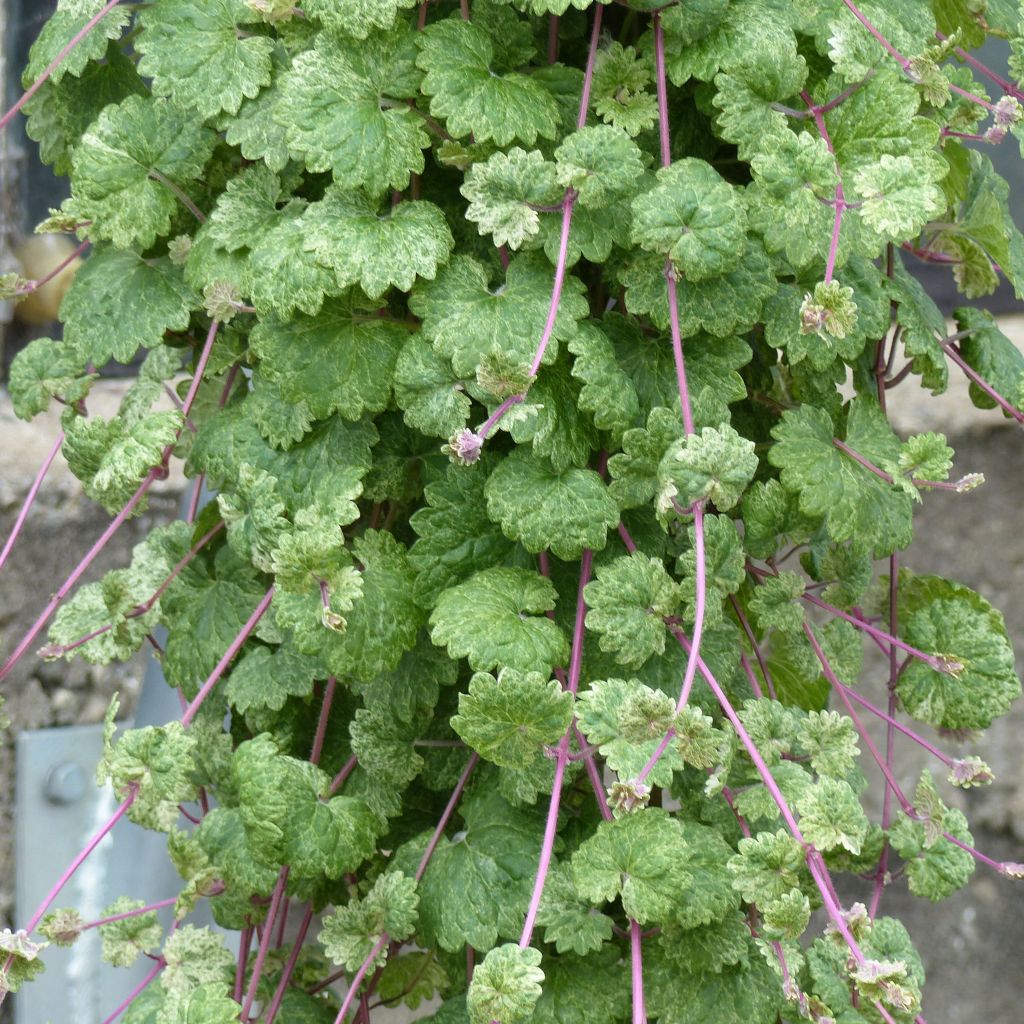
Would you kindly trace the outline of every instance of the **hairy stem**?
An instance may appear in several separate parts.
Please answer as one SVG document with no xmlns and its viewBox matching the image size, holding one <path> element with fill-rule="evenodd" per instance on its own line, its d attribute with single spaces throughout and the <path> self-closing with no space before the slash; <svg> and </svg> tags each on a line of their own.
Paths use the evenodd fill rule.
<svg viewBox="0 0 1024 1024">
<path fill-rule="evenodd" d="M 241 1021 L 245 1022 L 249 1020 L 250 1011 L 255 998 L 259 982 L 270 945 L 274 924 L 283 900 L 290 869 L 289 865 L 284 865 L 280 870 L 272 896 L 253 967 L 248 987 L 240 1016 Z"/>
<path fill-rule="evenodd" d="M 55 278 L 73 262 L 92 244 L 87 240 L 78 245 L 68 256 L 61 261 L 42 278 L 27 282 L 26 286 L 15 293 L 17 297 L 24 297 L 34 292 Z"/>
<path fill-rule="evenodd" d="M 309 760 L 314 765 L 319 764 L 325 739 L 329 716 L 335 692 L 336 684 L 335 676 L 331 676 L 327 681 L 322 701 L 321 710 Z"/>
<path fill-rule="evenodd" d="M 843 213 L 847 207 L 843 185 L 841 171 L 832 140 L 825 123 L 823 109 L 815 105 L 806 90 L 800 94 L 813 118 L 818 132 L 834 160 L 836 176 L 836 186 L 834 192 L 834 218 L 829 250 L 827 255 L 824 281 L 829 284 L 833 279 L 839 246 Z"/>
<path fill-rule="evenodd" d="M 166 963 L 161 956 L 157 960 L 152 968 L 137 984 L 113 1012 L 105 1018 L 102 1024 L 111 1024 L 127 1010 L 165 967 Z"/>
<path fill-rule="evenodd" d="M 25 523 L 43 482 L 53 462 L 61 448 L 64 438 L 64 432 L 60 431 L 37 473 L 21 507 L 11 533 L 8 538 L 0 554 L 0 570 L 4 566 Z"/>
<path fill-rule="evenodd" d="M 93 29 L 113 8 L 117 6 L 120 0 L 109 0 L 58 53 L 47 67 L 18 100 L 0 119 L 0 132 L 4 129 L 13 118 L 51 76 L 56 69 L 64 62 L 72 51 L 90 34 Z"/>
<path fill-rule="evenodd" d="M 265 1024 L 273 1024 L 291 979 L 313 917 L 313 907 L 310 903 L 306 909 L 298 930 L 291 952 L 268 1008 Z"/>
<path fill-rule="evenodd" d="M 991 398 L 1003 411 L 1009 415 L 1019 424 L 1024 424 L 1024 414 L 979 375 L 964 359 L 958 348 L 949 342 L 939 342 L 947 355 L 962 371 L 967 377 Z"/>
<path fill-rule="evenodd" d="M 227 649 L 208 678 L 184 713 L 181 720 L 183 726 L 189 726 L 203 703 L 248 637 L 270 605 L 276 589 L 271 586 Z"/>
</svg>

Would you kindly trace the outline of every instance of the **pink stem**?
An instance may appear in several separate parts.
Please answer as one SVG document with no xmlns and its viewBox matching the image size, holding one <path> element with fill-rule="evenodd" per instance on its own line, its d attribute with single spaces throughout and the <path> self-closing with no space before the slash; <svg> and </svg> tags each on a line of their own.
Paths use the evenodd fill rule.
<svg viewBox="0 0 1024 1024">
<path fill-rule="evenodd" d="M 1019 424 L 1024 424 L 1024 414 L 1014 406 L 988 383 L 964 360 L 962 355 L 954 345 L 944 342 L 940 342 L 944 351 L 963 372 L 966 376 L 982 390 Z"/>
<path fill-rule="evenodd" d="M 274 595 L 275 589 L 272 585 L 266 593 L 223 655 L 211 674 L 184 713 L 181 720 L 183 726 L 189 727 L 200 707 L 221 677 L 228 666 L 270 605 Z"/>
<path fill-rule="evenodd" d="M 602 817 L 606 821 L 612 820 L 612 814 L 607 799 L 602 779 L 591 748 L 589 748 L 577 725 L 574 722 L 573 727 L 574 735 L 581 750 L 589 780 L 594 791 Z"/>
<path fill-rule="evenodd" d="M 910 63 L 867 18 L 856 6 L 851 0 L 842 0 L 845 5 L 857 19 L 870 33 L 889 55 L 899 63 L 902 69 L 906 71 Z"/>
<path fill-rule="evenodd" d="M 663 167 L 669 166 L 671 162 L 670 135 L 668 117 L 667 82 L 665 63 L 664 35 L 659 11 L 653 14 L 653 25 L 657 102 L 659 119 L 660 160 Z"/>
<path fill-rule="evenodd" d="M 109 1016 L 105 1018 L 102 1024 L 112 1024 L 141 994 L 164 968 L 166 963 L 161 956 L 147 974 L 132 990 L 129 994 Z"/>
<path fill-rule="evenodd" d="M 185 521 L 190 525 L 195 522 L 197 516 L 205 479 L 205 474 L 200 473 L 193 482 L 192 490 L 190 495 L 190 499 Z"/>
<path fill-rule="evenodd" d="M 1019 100 L 1024 99 L 1024 93 L 1011 82 L 997 74 L 989 67 L 962 48 L 957 47 L 954 51 L 959 58 L 988 78 L 1006 92 Z M 942 41 L 946 41 L 947 37 L 936 31 L 936 36 Z"/>
<path fill-rule="evenodd" d="M 280 870 L 277 883 L 274 890 L 261 938 L 240 1017 L 241 1021 L 248 1021 L 251 1008 L 255 997 L 265 960 L 268 953 L 274 924 L 283 899 L 290 869 L 288 865 L 284 865 Z"/>
<path fill-rule="evenodd" d="M 25 498 L 11 533 L 6 542 L 0 555 L 0 570 L 6 562 L 27 518 L 28 514 L 34 503 L 43 481 L 62 445 L 64 438 L 64 432 L 60 431 L 53 445 L 44 460 Z"/>
<path fill-rule="evenodd" d="M 456 807 L 468 780 L 479 759 L 478 755 L 474 752 L 469 759 L 463 771 L 421 858 L 414 876 L 416 883 L 420 881 Z M 368 971 L 378 955 L 391 941 L 387 933 L 383 933 L 355 974 L 350 984 L 335 1020 L 335 1024 L 341 1024 L 349 1010 Z"/>
<path fill-rule="evenodd" d="M 321 710 L 309 760 L 314 765 L 319 764 L 323 748 L 329 716 L 335 692 L 336 682 L 335 677 L 331 676 L 327 681 L 322 702 Z"/>
<path fill-rule="evenodd" d="M 40 288 L 56 277 L 84 252 L 91 245 L 90 241 L 86 240 L 79 245 L 75 250 L 52 269 L 42 278 L 28 282 L 25 288 L 16 293 L 17 297 L 27 296 Z"/>
<path fill-rule="evenodd" d="M 183 403 L 183 415 L 187 418 L 190 412 L 203 377 L 219 327 L 219 321 L 213 320 L 210 325 L 205 342 L 198 361 L 189 390 Z"/>
<path fill-rule="evenodd" d="M 524 394 L 517 394 L 506 398 L 478 429 L 477 433 L 482 439 L 486 438 L 491 429 L 500 421 L 511 407 L 522 402 L 525 396 Z"/>
<path fill-rule="evenodd" d="M 829 152 L 833 157 L 837 179 L 834 195 L 834 219 L 829 251 L 827 257 L 824 281 L 829 284 L 833 279 L 840 240 L 842 218 L 846 205 L 840 167 L 829 132 L 827 128 L 821 108 L 815 106 L 809 94 L 804 90 L 800 95 L 811 113 L 820 136 L 825 143 Z"/>
<path fill-rule="evenodd" d="M 358 758 L 353 754 L 348 760 L 332 781 L 329 791 L 329 795 L 334 795 L 344 784 L 348 777 L 358 764 Z"/>
<path fill-rule="evenodd" d="M 647 1024 L 643 984 L 643 968 L 641 930 L 637 921 L 630 919 L 630 926 L 632 1010 L 632 1024 Z"/>
<path fill-rule="evenodd" d="M 249 957 L 249 953 L 255 928 L 251 925 L 246 925 L 241 931 L 240 935 L 239 952 L 237 960 L 233 993 L 232 997 L 237 1003 L 241 1003 L 244 990 L 244 979 Z"/>
<path fill-rule="evenodd" d="M 953 767 L 953 758 L 944 753 L 914 731 L 875 705 L 857 691 L 840 683 L 845 693 L 867 710 L 884 722 L 907 737 L 927 751 L 948 767 Z"/>
<path fill-rule="evenodd" d="M 479 760 L 479 756 L 474 752 L 470 757 L 463 771 L 421 858 L 414 875 L 414 880 L 419 883 L 458 803 L 471 774 Z"/>
<path fill-rule="evenodd" d="M 759 682 L 746 654 L 747 653 L 741 651 L 740 658 L 740 662 L 751 686 L 753 693 L 757 699 L 762 699 L 764 695 Z"/>
<path fill-rule="evenodd" d="M 307 908 L 300 924 L 298 932 L 286 965 L 276 988 L 267 1012 L 266 1024 L 273 1024 L 293 973 L 298 959 L 302 951 L 305 938 L 313 918 L 313 907 L 311 903 Z"/>
<path fill-rule="evenodd" d="M 0 132 L 4 129 L 13 117 L 50 77 L 53 73 L 92 30 L 98 22 L 118 4 L 120 0 L 109 0 L 58 53 L 54 59 L 12 107 L 0 119 Z"/>
<path fill-rule="evenodd" d="M 119 921 L 151 912 L 176 903 L 178 897 L 170 897 L 154 903 L 132 910 L 90 922 L 81 926 L 79 931 L 84 931 Z"/>
<path fill-rule="evenodd" d="M 530 945 L 551 861 L 556 834 L 562 787 L 568 758 L 572 723 L 559 743 L 554 776 L 544 834 L 533 891 L 519 942 L 520 947 L 525 949 Z M 582 555 L 567 690 L 574 695 L 577 693 L 582 663 L 586 606 L 584 596 L 584 589 L 590 578 L 593 558 L 592 550 L 585 550 Z"/>
<path fill-rule="evenodd" d="M 735 596 L 731 596 L 730 601 L 739 622 L 751 646 L 757 660 L 770 696 L 773 700 L 777 699 L 772 677 L 762 651 L 747 617 Z M 758 689 L 755 684 L 755 691 Z"/>
<path fill-rule="evenodd" d="M 26 926 L 25 931 L 31 933 L 65 886 L 75 874 L 79 868 L 132 805 L 138 793 L 137 785 L 131 784 L 129 788 L 130 792 L 111 816 L 101 827 L 74 859 L 47 894 L 37 908 Z"/>
</svg>

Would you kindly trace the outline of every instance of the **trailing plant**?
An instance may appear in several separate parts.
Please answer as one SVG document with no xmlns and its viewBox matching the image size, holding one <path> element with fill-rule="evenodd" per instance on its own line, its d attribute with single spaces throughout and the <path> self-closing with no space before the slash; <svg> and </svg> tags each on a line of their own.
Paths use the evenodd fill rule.
<svg viewBox="0 0 1024 1024">
<path fill-rule="evenodd" d="M 953 454 L 940 433 L 898 437 L 886 415 L 895 387 L 944 391 L 951 371 L 968 375 L 975 404 L 1024 422 L 1024 359 L 985 310 L 965 304 L 953 330 L 909 270 L 920 260 L 947 264 L 967 300 L 985 297 L 1003 277 L 1024 296 L 1024 245 L 985 147 L 1020 137 L 1024 38 L 1010 0 L 855 3 L 849 0 L 564 1 L 164 0 L 138 5 L 61 0 L 25 71 L 27 130 L 71 190 L 40 231 L 72 231 L 93 245 L 62 305 L 63 337 L 32 342 L 11 367 L 10 398 L 25 419 L 60 401 L 63 426 L 2 557 L 6 557 L 57 450 L 113 521 L 8 654 L 0 678 L 48 637 L 39 654 L 108 663 L 150 645 L 185 706 L 180 721 L 115 734 L 115 702 L 98 775 L 120 806 L 30 919 L 2 936 L 4 989 L 16 989 L 46 964 L 46 949 L 98 926 L 108 961 L 154 958 L 149 975 L 106 1020 L 189 1024 L 361 1021 L 402 1002 L 439 1022 L 735 1024 L 920 1022 L 923 968 L 904 926 L 881 911 L 887 885 L 905 875 L 913 894 L 939 901 L 966 883 L 978 862 L 1010 878 L 1024 869 L 982 855 L 949 791 L 991 781 L 975 740 L 1021 691 L 1002 617 L 978 592 L 903 564 L 916 506 L 935 489 L 970 491 L 977 475 L 950 479 Z M 96 922 L 59 905 L 63 885 L 120 817 L 164 833 L 183 884 L 167 931 L 143 893 L 127 893 Z M 194 481 L 188 517 L 152 530 L 125 567 L 75 589 L 74 585 L 175 458 Z M 145 354 L 136 382 L 110 420 L 88 409 L 97 369 Z M 919 744 L 934 760 L 911 794 L 898 783 L 898 744 Z M 970 54 L 990 34 L 1010 39 L 1012 81 Z M 880 698 L 860 676 L 865 645 L 889 661 Z M 879 821 L 865 812 L 866 763 L 879 767 L 885 789 Z M 200 902 L 237 942 L 188 922 Z"/>
</svg>

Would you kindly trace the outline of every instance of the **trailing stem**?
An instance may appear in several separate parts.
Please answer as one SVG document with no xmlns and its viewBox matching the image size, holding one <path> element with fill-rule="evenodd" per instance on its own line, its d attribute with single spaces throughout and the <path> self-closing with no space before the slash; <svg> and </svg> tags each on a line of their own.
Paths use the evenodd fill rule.
<svg viewBox="0 0 1024 1024">
<path fill-rule="evenodd" d="M 43 482 L 56 456 L 60 450 L 64 440 L 64 432 L 60 431 L 36 475 L 23 503 L 11 532 L 0 554 L 0 570 L 4 566 L 22 529 Z"/>
</svg>

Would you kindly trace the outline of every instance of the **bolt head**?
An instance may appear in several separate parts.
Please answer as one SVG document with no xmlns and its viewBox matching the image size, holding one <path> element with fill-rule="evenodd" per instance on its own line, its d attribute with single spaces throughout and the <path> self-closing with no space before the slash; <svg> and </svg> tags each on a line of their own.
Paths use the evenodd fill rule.
<svg viewBox="0 0 1024 1024">
<path fill-rule="evenodd" d="M 50 770 L 47 776 L 44 789 L 46 798 L 50 803 L 58 805 L 68 805 L 78 802 L 84 797 L 86 790 L 86 782 L 85 773 L 79 765 L 73 762 L 65 761 L 54 765 Z"/>
</svg>

